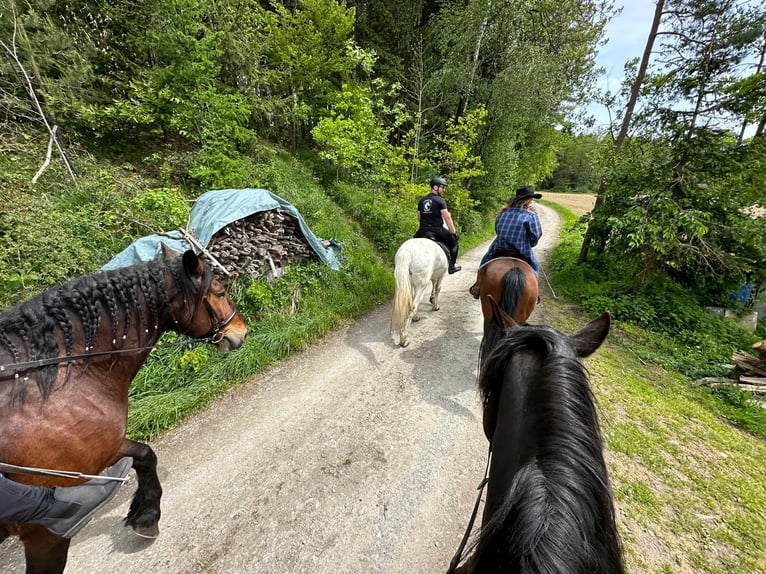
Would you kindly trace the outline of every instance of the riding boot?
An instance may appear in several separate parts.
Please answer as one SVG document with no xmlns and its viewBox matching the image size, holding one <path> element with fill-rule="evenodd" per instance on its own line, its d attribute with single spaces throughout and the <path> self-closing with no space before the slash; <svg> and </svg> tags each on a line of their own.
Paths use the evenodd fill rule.
<svg viewBox="0 0 766 574">
<path fill-rule="evenodd" d="M 84 527 L 97 511 L 115 496 L 122 482 L 115 480 L 106 480 L 95 478 L 83 484 L 73 487 L 54 487 L 54 502 L 43 517 L 32 520 L 30 522 L 42 525 L 57 535 L 66 538 L 71 538 Z M 126 478 L 132 466 L 132 458 L 126 457 L 121 459 L 106 471 L 102 475 L 114 478 Z"/>
<path fill-rule="evenodd" d="M 460 271 L 463 267 L 456 265 L 456 261 L 458 253 L 458 247 L 457 243 L 451 247 L 451 255 L 448 272 L 450 274 Z"/>
</svg>

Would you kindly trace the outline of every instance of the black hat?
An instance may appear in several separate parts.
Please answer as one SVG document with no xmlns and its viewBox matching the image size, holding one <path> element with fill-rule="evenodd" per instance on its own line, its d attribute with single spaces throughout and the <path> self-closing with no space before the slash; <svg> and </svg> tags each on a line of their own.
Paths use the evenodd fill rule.
<svg viewBox="0 0 766 574">
<path fill-rule="evenodd" d="M 435 177 L 431 179 L 430 185 L 431 187 L 438 186 L 447 186 L 447 182 L 444 178 L 440 177 Z"/>
<path fill-rule="evenodd" d="M 524 198 L 522 199 L 531 198 L 539 199 L 543 196 L 539 193 L 535 193 L 533 186 L 522 186 L 517 189 L 515 198 Z"/>
</svg>

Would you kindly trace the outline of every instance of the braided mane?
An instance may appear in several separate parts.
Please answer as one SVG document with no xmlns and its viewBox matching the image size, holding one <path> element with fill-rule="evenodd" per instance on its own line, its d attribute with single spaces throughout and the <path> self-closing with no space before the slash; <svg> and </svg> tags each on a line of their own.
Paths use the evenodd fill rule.
<svg viewBox="0 0 766 574">
<path fill-rule="evenodd" d="M 181 257 L 173 257 L 103 272 L 75 279 L 56 287 L 52 287 L 0 315 L 0 364 L 4 365 L 26 361 L 83 354 L 94 351 L 98 342 L 100 350 L 115 350 L 122 349 L 131 332 L 138 332 L 142 344 L 153 344 L 174 321 L 184 325 L 190 320 L 199 301 L 212 281 L 212 273 L 206 268 L 202 289 L 196 289 L 184 270 Z M 21 373 L 21 379 L 27 377 L 34 378 L 44 400 L 49 397 L 59 366 L 54 364 L 35 368 Z M 23 403 L 26 387 L 17 377 L 11 396 L 11 401 Z M 108 323 L 111 342 L 97 341 L 98 329 L 104 322 Z M 172 315 L 180 310 L 173 310 L 171 300 L 178 293 L 184 302 L 181 317 Z M 167 292 L 166 272 L 172 276 L 173 294 Z M 0 378 L 0 384 L 8 384 L 9 376 Z M 62 349 L 59 345 L 58 339 L 63 341 Z"/>
</svg>

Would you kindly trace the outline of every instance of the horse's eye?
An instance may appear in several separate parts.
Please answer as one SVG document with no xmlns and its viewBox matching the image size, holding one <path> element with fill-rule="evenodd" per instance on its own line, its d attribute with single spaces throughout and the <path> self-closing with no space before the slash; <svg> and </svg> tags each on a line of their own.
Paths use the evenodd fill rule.
<svg viewBox="0 0 766 574">
<path fill-rule="evenodd" d="M 225 298 L 226 294 L 225 290 L 224 292 L 216 293 L 216 297 L 221 298 Z"/>
</svg>

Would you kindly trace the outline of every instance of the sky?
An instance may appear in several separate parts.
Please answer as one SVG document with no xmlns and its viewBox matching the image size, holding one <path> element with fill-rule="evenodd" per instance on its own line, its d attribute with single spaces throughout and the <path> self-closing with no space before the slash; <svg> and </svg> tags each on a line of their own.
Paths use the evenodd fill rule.
<svg viewBox="0 0 766 574">
<path fill-rule="evenodd" d="M 632 58 L 641 58 L 651 26 L 656 4 L 655 0 L 628 0 L 623 3 L 615 2 L 616 7 L 623 6 L 622 12 L 610 21 L 606 29 L 607 43 L 599 48 L 596 60 L 597 66 L 605 68 L 606 74 L 599 82 L 599 87 L 602 91 L 607 87 L 612 94 L 617 92 L 624 77 L 624 63 Z M 596 119 L 596 128 L 606 127 L 609 123 L 608 112 L 604 106 L 593 103 L 586 108 Z"/>
</svg>

